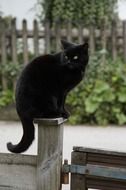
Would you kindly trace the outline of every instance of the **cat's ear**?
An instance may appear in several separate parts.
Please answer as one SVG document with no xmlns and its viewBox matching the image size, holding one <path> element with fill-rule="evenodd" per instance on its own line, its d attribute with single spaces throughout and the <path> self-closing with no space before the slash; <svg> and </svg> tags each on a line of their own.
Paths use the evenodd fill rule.
<svg viewBox="0 0 126 190">
<path fill-rule="evenodd" d="M 67 49 L 74 46 L 76 45 L 72 43 L 65 40 L 61 40 L 61 42 L 63 49 Z"/>
<path fill-rule="evenodd" d="M 88 50 L 89 46 L 87 42 L 86 42 L 82 45 L 85 50 Z"/>
<path fill-rule="evenodd" d="M 83 45 L 81 46 L 84 52 L 87 53 L 88 53 L 88 50 L 89 46 L 87 42 L 83 43 L 85 44 L 81 44 Z"/>
</svg>

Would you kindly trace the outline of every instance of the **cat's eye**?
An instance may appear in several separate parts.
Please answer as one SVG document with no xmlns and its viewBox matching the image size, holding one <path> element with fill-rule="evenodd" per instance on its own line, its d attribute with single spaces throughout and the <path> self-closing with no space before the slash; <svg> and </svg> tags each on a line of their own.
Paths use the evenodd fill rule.
<svg viewBox="0 0 126 190">
<path fill-rule="evenodd" d="M 73 59 L 76 60 L 78 59 L 78 56 L 74 56 Z"/>
<path fill-rule="evenodd" d="M 68 56 L 65 55 L 65 59 L 68 59 Z"/>
</svg>

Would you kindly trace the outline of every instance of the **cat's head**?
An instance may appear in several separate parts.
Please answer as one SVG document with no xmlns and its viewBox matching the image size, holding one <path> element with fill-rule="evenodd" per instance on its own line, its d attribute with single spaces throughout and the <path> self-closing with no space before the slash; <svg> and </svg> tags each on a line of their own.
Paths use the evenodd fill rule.
<svg viewBox="0 0 126 190">
<path fill-rule="evenodd" d="M 62 60 L 63 64 L 65 64 L 69 69 L 73 69 L 78 68 L 84 70 L 85 70 L 85 68 L 88 62 L 89 57 L 88 52 L 88 43 L 81 44 L 77 45 L 79 44 L 74 44 L 70 42 L 63 40 L 61 40 L 62 45 L 63 47 Z"/>
</svg>

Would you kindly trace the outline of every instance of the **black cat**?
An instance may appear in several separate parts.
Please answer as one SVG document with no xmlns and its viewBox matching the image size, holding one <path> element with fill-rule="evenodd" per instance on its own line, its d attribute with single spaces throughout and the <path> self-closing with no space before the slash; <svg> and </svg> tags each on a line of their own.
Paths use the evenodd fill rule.
<svg viewBox="0 0 126 190">
<path fill-rule="evenodd" d="M 7 143 L 8 150 L 14 153 L 20 153 L 26 151 L 32 143 L 34 139 L 34 127 L 33 122 L 34 118 L 55 118 L 59 117 L 68 118 L 69 114 L 64 107 L 66 96 L 70 90 L 74 88 L 83 78 L 85 69 L 88 62 L 88 45 L 87 43 L 79 45 L 67 42 L 62 40 L 61 42 L 63 46 L 64 50 L 59 53 L 40 56 L 36 58 L 24 68 L 17 82 L 16 91 L 16 106 L 17 112 L 19 116 L 23 126 L 23 136 L 20 142 L 16 145 L 12 145 L 12 142 Z"/>
</svg>

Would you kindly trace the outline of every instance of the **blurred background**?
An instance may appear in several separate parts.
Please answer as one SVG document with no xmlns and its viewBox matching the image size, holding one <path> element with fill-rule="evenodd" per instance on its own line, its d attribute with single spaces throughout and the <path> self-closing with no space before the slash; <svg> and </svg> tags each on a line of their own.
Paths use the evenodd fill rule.
<svg viewBox="0 0 126 190">
<path fill-rule="evenodd" d="M 35 57 L 42 54 L 61 51 L 60 38 L 77 43 L 82 43 L 88 40 L 90 57 L 89 62 L 84 79 L 69 95 L 66 103 L 68 108 L 71 113 L 71 116 L 64 131 L 64 144 L 63 157 L 70 159 L 70 154 L 74 145 L 91 147 L 96 148 L 104 148 L 121 151 L 125 151 L 126 144 L 125 140 L 126 128 L 125 129 L 126 121 L 126 0 L 53 0 L 0 0 L 0 121 L 0 152 L 7 152 L 6 145 L 8 141 L 18 142 L 22 135 L 21 123 L 12 121 L 18 121 L 18 117 L 16 113 L 14 92 L 17 78 L 24 66 Z M 37 154 L 37 131 L 36 133 L 36 140 L 30 148 L 25 154 Z M 68 190 L 68 186 L 62 189 Z M 106 127 L 97 127 L 99 126 L 108 126 Z M 77 127 L 70 125 L 76 125 Z"/>
<path fill-rule="evenodd" d="M 23 66 L 36 56 L 46 53 L 51 53 L 60 51 L 61 47 L 60 42 L 60 38 L 79 43 L 88 41 L 90 46 L 90 59 L 86 74 L 85 79 L 69 96 L 67 100 L 67 106 L 72 114 L 72 115 L 69 121 L 72 124 L 96 124 L 100 125 L 113 124 L 117 124 L 122 125 L 126 123 L 126 95 L 126 20 L 126 0 L 99 0 L 94 1 L 82 0 L 78 1 L 64 0 L 30 0 L 26 1 L 10 0 L 0 0 L 0 80 L 0 107 L 2 110 L 1 119 L 18 119 L 13 109 L 15 82 Z M 7 109 L 3 109 L 6 107 L 10 110 L 7 114 Z"/>
</svg>

